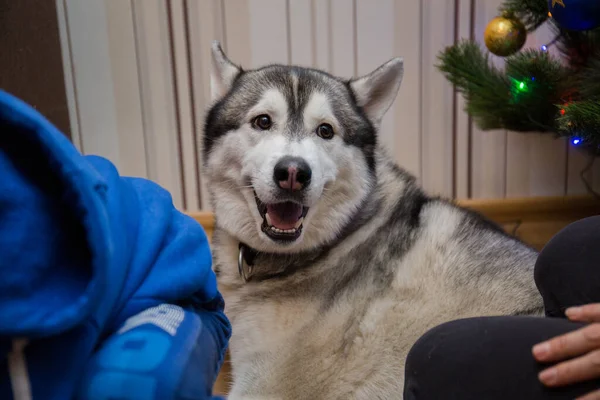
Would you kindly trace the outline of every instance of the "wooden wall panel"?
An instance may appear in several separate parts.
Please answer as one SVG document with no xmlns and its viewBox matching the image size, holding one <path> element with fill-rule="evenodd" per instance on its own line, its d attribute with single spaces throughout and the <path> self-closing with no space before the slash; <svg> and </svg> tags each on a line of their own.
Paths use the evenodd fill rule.
<svg viewBox="0 0 600 400">
<path fill-rule="evenodd" d="M 311 44 L 313 48 L 313 66 L 330 72 L 332 58 L 331 43 L 331 9 L 329 0 L 311 0 L 312 26 L 313 35 L 311 38 Z"/>
<path fill-rule="evenodd" d="M 73 144 L 78 151 L 82 151 L 82 137 L 80 129 L 79 105 L 77 99 L 77 95 L 75 75 L 73 64 L 74 50 L 72 47 L 71 36 L 68 22 L 67 5 L 65 0 L 56 0 L 55 3 L 57 15 L 57 20 L 59 31 L 59 37 L 63 67 L 65 91 L 67 102 L 68 115 L 70 128 L 70 137 Z"/>
<path fill-rule="evenodd" d="M 371 72 L 385 62 L 394 57 L 394 0 L 378 0 L 377 7 L 373 7 L 372 1 L 366 0 L 356 0 L 356 28 L 357 42 L 356 46 L 357 68 L 357 75 L 364 75 Z M 379 130 L 379 140 L 387 149 L 393 149 L 397 138 L 395 134 L 396 126 L 393 113 L 389 112 L 384 117 Z"/>
<path fill-rule="evenodd" d="M 471 164 L 471 198 L 493 198 L 504 197 L 506 188 L 506 169 L 507 135 L 505 130 L 482 131 L 474 124 L 472 129 Z M 497 15 L 498 8 L 503 0 L 479 0 L 475 2 L 474 39 L 485 49 L 483 34 L 488 22 Z M 492 55 L 491 59 L 497 66 L 502 66 L 503 59 Z"/>
<path fill-rule="evenodd" d="M 514 132 L 508 132 L 507 143 L 507 159 L 506 163 L 507 183 L 506 197 L 519 197 L 520 193 L 529 193 L 529 171 L 524 169 L 528 165 L 530 154 L 530 143 L 533 143 L 527 136 Z"/>
<path fill-rule="evenodd" d="M 187 28 L 189 55 L 191 82 L 191 97 L 193 109 L 192 123 L 195 141 L 193 145 L 196 152 L 197 169 L 200 191 L 200 204 L 202 210 L 210 210 L 211 206 L 205 181 L 201 175 L 203 162 L 202 153 L 202 138 L 203 120 L 211 101 L 210 83 L 211 51 L 213 41 L 218 40 L 224 48 L 228 45 L 225 40 L 225 28 L 222 22 L 224 18 L 224 4 L 222 0 L 211 0 L 199 2 L 194 0 L 186 0 L 186 7 L 188 21 Z"/>
<path fill-rule="evenodd" d="M 224 26 L 224 32 L 225 44 L 224 48 L 228 56 L 237 63 L 247 68 L 251 67 L 252 59 L 252 52 L 250 32 L 249 10 L 251 5 L 251 0 L 223 0 L 224 16 L 222 23 Z"/>
<path fill-rule="evenodd" d="M 575 145 L 569 143 L 567 158 L 568 162 L 567 171 L 567 194 L 571 195 L 589 193 L 590 190 L 594 190 L 595 194 L 600 196 L 600 162 L 596 159 L 592 158 L 587 152 Z M 589 184 L 589 190 L 587 186 Z"/>
<path fill-rule="evenodd" d="M 167 3 L 159 0 L 134 0 L 134 24 L 136 31 L 136 44 L 138 51 L 138 61 L 140 80 L 140 94 L 142 101 L 142 111 L 146 141 L 146 150 L 148 162 L 148 177 L 161 185 L 171 192 L 174 203 L 177 207 L 187 208 L 183 194 L 183 183 L 181 167 L 180 140 L 178 136 L 178 112 L 176 108 L 176 103 L 168 12 Z"/>
<path fill-rule="evenodd" d="M 425 2 L 431 6 L 422 5 L 422 27 L 421 31 L 422 49 L 422 67 L 421 86 L 422 90 L 421 107 L 421 131 L 422 139 L 421 167 L 422 171 L 421 180 L 424 188 L 432 193 L 447 196 L 452 196 L 454 187 L 452 174 L 453 164 L 453 110 L 452 103 L 454 95 L 453 88 L 436 67 L 438 54 L 447 46 L 454 43 L 454 0 L 435 0 L 435 7 L 431 5 L 434 1 Z"/>
<path fill-rule="evenodd" d="M 566 141 L 545 133 L 524 133 L 509 132 L 508 141 L 507 158 L 506 197 L 515 197 L 551 195 L 564 195 L 567 190 L 567 145 Z M 548 26 L 542 26 L 536 31 L 529 34 L 524 47 L 536 49 L 552 40 L 553 36 Z M 550 53 L 557 55 L 556 48 L 550 47 Z"/>
<path fill-rule="evenodd" d="M 509 173 L 507 197 L 540 196 L 550 196 L 563 195 L 566 187 L 566 149 L 564 139 L 555 139 L 547 135 L 535 134 L 517 136 L 515 134 L 509 139 L 513 142 L 507 155 L 508 159 Z"/>
<path fill-rule="evenodd" d="M 148 177 L 148 171 L 140 89 L 140 79 L 138 71 L 139 60 L 138 60 L 132 3 L 128 1 L 110 0 L 106 2 L 108 39 L 109 43 L 111 69 L 118 134 L 120 158 L 119 165 L 122 174 L 143 177 Z"/>
<path fill-rule="evenodd" d="M 567 168 L 567 189 L 566 191 L 568 195 L 572 195 L 583 194 L 587 192 L 586 187 L 581 177 L 581 173 L 587 165 L 589 160 L 589 156 L 579 148 L 568 143 L 567 142 L 568 150 L 567 159 L 568 163 Z M 592 179 L 593 169 L 584 175 L 586 175 L 587 179 Z"/>
<path fill-rule="evenodd" d="M 65 0 L 61 9 L 64 13 L 60 23 L 64 24 L 60 35 L 69 35 L 62 43 L 67 42 L 70 48 L 70 65 L 72 69 L 71 84 L 75 97 L 75 102 L 71 103 L 70 118 L 76 120 L 76 130 L 80 135 L 79 147 L 81 151 L 105 156 L 120 167 L 121 155 L 119 149 L 119 137 L 117 123 L 116 108 L 114 103 L 113 80 L 111 70 L 111 57 L 107 32 L 107 12 L 104 2 L 83 3 L 75 0 Z"/>
<path fill-rule="evenodd" d="M 461 93 L 455 93 L 454 100 L 455 122 L 454 127 L 456 130 L 456 141 L 454 149 L 454 171 L 455 179 L 454 196 L 459 199 L 469 198 L 471 191 L 471 165 L 472 121 L 468 114 L 464 111 L 466 103 Z M 470 39 L 474 29 L 471 18 L 473 5 L 471 0 L 460 0 L 456 3 L 459 9 L 455 11 L 456 13 L 458 26 L 454 26 L 457 40 Z"/>
<path fill-rule="evenodd" d="M 356 21 L 356 0 L 330 0 L 331 4 L 330 8 L 331 14 L 331 18 L 330 22 L 331 28 L 331 59 L 330 72 L 336 75 L 348 78 L 356 75 L 356 51 L 355 47 L 356 35 L 355 25 Z"/>
<path fill-rule="evenodd" d="M 177 117 L 177 124 L 180 164 L 183 193 L 186 210 L 201 209 L 200 194 L 200 186 L 196 137 L 197 137 L 195 112 L 193 98 L 192 78 L 190 69 L 192 60 L 188 41 L 189 12 L 187 8 L 186 0 L 169 0 L 167 3 L 169 20 L 170 42 L 172 57 L 173 79 L 175 102 Z"/>
<path fill-rule="evenodd" d="M 304 0 L 288 0 L 287 18 L 289 22 L 289 42 L 290 60 L 292 64 L 310 67 L 313 65 L 313 50 L 312 45 L 314 32 L 312 28 L 313 24 L 312 13 L 312 2 Z"/>
<path fill-rule="evenodd" d="M 290 62 L 287 9 L 287 1 L 277 0 L 250 0 L 247 15 L 250 21 L 251 66 L 256 67 L 271 63 L 281 63 L 286 64 Z"/>
<path fill-rule="evenodd" d="M 394 120 L 393 146 L 390 150 L 398 163 L 420 179 L 422 167 L 421 169 L 422 156 L 421 152 L 422 144 L 421 126 L 422 88 L 421 84 L 423 77 L 421 41 L 423 2 L 409 2 L 402 0 L 394 0 L 394 42 L 393 55 L 402 57 L 404 62 L 404 75 L 398 96 L 393 106 L 388 112 Z"/>
<path fill-rule="evenodd" d="M 478 130 L 464 110 L 464 99 L 458 95 L 437 68 L 439 52 L 459 39 L 471 37 L 483 45 L 483 32 L 490 19 L 496 16 L 501 0 L 269 0 L 105 0 L 87 9 L 72 0 L 57 0 L 67 90 L 74 140 L 85 153 L 95 153 L 109 158 L 127 175 L 143 176 L 154 180 L 172 192 L 176 206 L 190 210 L 210 208 L 207 189 L 202 177 L 201 129 L 205 113 L 210 104 L 210 47 L 214 39 L 219 40 L 232 60 L 246 68 L 272 63 L 291 63 L 316 67 L 347 78 L 368 73 L 394 56 L 404 58 L 405 72 L 399 95 L 383 121 L 380 140 L 398 163 L 414 174 L 429 192 L 457 198 L 493 198 L 586 193 L 587 189 L 579 177 L 588 160 L 578 149 L 548 135 Z M 543 29 L 529 36 L 526 46 L 537 47 L 549 40 L 548 31 Z M 587 175 L 592 186 L 600 190 L 600 162 Z M 492 56 L 493 61 L 501 66 L 504 59 Z"/>
</svg>

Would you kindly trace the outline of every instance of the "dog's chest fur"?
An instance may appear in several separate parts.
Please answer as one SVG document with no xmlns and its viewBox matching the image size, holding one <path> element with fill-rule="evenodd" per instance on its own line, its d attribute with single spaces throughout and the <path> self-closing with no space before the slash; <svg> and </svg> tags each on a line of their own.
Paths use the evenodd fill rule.
<svg viewBox="0 0 600 400">
<path fill-rule="evenodd" d="M 535 253 L 462 210 L 444 202 L 422 198 L 421 192 L 409 186 L 395 185 L 382 188 L 378 211 L 358 229 L 305 265 L 299 264 L 293 274 L 243 283 L 237 272 L 238 241 L 219 229 L 215 234 L 215 264 L 219 270 L 220 287 L 225 297 L 227 313 L 233 323 L 233 335 L 230 346 L 234 377 L 231 399 L 374 399 L 401 398 L 406 354 L 416 339 L 435 325 L 453 319 L 478 315 L 514 314 L 539 310 L 541 304 L 531 277 Z M 285 259 L 263 258 L 263 267 L 272 270 L 278 262 L 287 263 Z M 261 262 L 259 257 L 256 267 L 260 274 Z"/>
</svg>

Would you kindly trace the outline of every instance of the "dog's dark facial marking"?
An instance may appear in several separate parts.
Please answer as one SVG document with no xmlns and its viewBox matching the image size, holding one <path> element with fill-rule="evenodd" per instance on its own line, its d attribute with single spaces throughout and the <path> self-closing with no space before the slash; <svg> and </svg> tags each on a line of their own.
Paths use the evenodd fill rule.
<svg viewBox="0 0 600 400">
<path fill-rule="evenodd" d="M 288 127 L 284 130 L 286 134 L 300 137 L 309 134 L 317 135 L 316 131 L 307 132 L 304 126 L 303 113 L 313 94 L 317 92 L 324 94 L 330 103 L 335 116 L 341 124 L 344 132 L 342 138 L 346 144 L 361 149 L 369 169 L 375 170 L 374 153 L 377 142 L 377 137 L 375 129 L 362 110 L 356 103 L 355 97 L 348 83 L 322 71 L 294 66 L 271 65 L 259 69 L 240 72 L 234 81 L 229 92 L 208 111 L 204 128 L 204 159 L 207 159 L 216 141 L 229 132 L 239 129 L 242 124 L 247 123 L 245 116 L 252 107 L 256 105 L 266 90 L 274 88 L 281 92 L 286 100 L 288 108 Z"/>
<path fill-rule="evenodd" d="M 356 208 L 362 204 L 376 186 L 377 128 L 397 91 L 401 77 L 401 60 L 390 61 L 372 73 L 356 79 L 345 80 L 316 69 L 275 64 L 245 71 L 228 61 L 220 49 L 213 47 L 215 72 L 210 83 L 217 100 L 208 112 L 205 120 L 204 161 L 215 184 L 211 190 L 216 212 L 231 218 L 223 218 L 225 229 L 263 251 L 280 252 L 310 251 L 328 244 L 337 239 L 350 226 L 354 226 Z M 273 178 L 278 163 L 287 156 L 303 159 L 311 172 L 309 185 L 291 178 L 290 182 Z M 232 203 L 224 203 L 228 199 L 240 206 L 234 209 Z M 291 176 L 304 176 L 290 171 Z M 282 190 L 287 184 L 291 190 Z M 254 206 L 252 198 L 259 199 Z"/>
</svg>

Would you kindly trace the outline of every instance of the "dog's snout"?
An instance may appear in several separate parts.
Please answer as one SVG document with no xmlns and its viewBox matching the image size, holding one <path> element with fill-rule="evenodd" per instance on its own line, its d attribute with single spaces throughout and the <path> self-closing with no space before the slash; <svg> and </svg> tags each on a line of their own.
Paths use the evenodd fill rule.
<svg viewBox="0 0 600 400">
<path fill-rule="evenodd" d="M 312 172 L 307 162 L 301 158 L 297 157 L 286 156 L 278 161 L 274 168 L 274 179 L 277 186 L 283 189 L 293 191 L 299 191 L 305 189 L 310 183 Z"/>
</svg>

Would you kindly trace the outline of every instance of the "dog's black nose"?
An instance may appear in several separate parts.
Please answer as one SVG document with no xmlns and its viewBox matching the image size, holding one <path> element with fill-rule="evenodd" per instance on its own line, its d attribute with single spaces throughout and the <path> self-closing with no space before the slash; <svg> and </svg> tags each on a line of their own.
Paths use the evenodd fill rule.
<svg viewBox="0 0 600 400">
<path fill-rule="evenodd" d="M 307 162 L 300 157 L 285 156 L 278 161 L 274 168 L 274 181 L 280 188 L 292 191 L 299 191 L 305 189 L 310 183 L 312 172 Z"/>
</svg>

